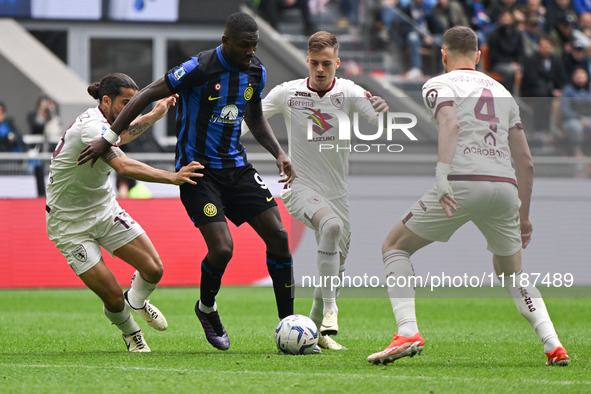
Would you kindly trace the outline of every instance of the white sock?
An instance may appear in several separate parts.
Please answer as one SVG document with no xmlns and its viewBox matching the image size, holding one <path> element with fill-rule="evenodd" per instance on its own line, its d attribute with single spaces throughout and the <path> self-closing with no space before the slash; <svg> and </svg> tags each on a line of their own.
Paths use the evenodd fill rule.
<svg viewBox="0 0 591 394">
<path fill-rule="evenodd" d="M 157 283 L 151 283 L 146 281 L 141 275 L 139 271 L 135 271 L 131 281 L 131 287 L 127 294 L 127 299 L 131 307 L 135 309 L 139 309 L 143 308 L 146 300 L 150 296 L 157 286 Z"/>
<path fill-rule="evenodd" d="M 205 305 L 200 301 L 199 302 L 199 306 L 198 306 L 200 311 L 207 314 L 217 311 L 217 305 L 214 301 L 214 305 L 210 307 L 209 307 Z"/>
<path fill-rule="evenodd" d="M 103 311 L 109 320 L 121 330 L 124 334 L 129 335 L 136 332 L 140 330 L 140 326 L 136 323 L 131 315 L 129 307 L 124 302 L 124 309 L 119 312 L 110 312 L 103 304 Z"/>
<path fill-rule="evenodd" d="M 314 292 L 313 301 L 310 313 L 310 318 L 316 325 L 319 330 L 323 319 L 323 307 L 322 292 L 319 287 L 315 287 Z"/>
<path fill-rule="evenodd" d="M 344 283 L 344 279 L 345 265 L 343 264 L 341 264 L 339 268 L 339 272 L 340 284 L 336 290 L 335 296 L 338 298 L 340 293 L 340 289 L 342 288 Z"/>
<path fill-rule="evenodd" d="M 542 342 L 544 347 L 544 352 L 548 353 L 554 350 L 558 346 L 562 346 L 559 340 L 539 290 L 531 284 L 522 288 L 519 284 L 529 282 L 525 275 L 522 279 L 523 272 L 520 272 L 513 277 L 508 275 L 503 278 L 504 287 L 509 293 L 513 299 L 518 310 L 523 317 L 526 318 Z"/>
<path fill-rule="evenodd" d="M 398 328 L 398 335 L 408 337 L 415 335 L 418 331 L 415 310 L 415 293 L 414 282 L 407 278 L 414 275 L 414 270 L 410 260 L 409 253 L 401 250 L 392 249 L 383 254 L 383 260 L 386 273 L 386 277 L 391 277 L 395 278 L 404 277 L 408 279 L 399 279 L 397 283 L 406 285 L 401 287 L 395 286 L 388 286 L 388 292 Z"/>
<path fill-rule="evenodd" d="M 323 303 L 323 315 L 330 310 L 338 311 L 336 304 L 336 293 L 339 283 L 337 283 L 340 265 L 340 257 L 338 251 L 338 245 L 343 229 L 343 221 L 335 214 L 328 214 L 320 220 L 318 228 L 319 238 L 317 259 L 318 269 L 321 280 L 321 287 Z"/>
</svg>

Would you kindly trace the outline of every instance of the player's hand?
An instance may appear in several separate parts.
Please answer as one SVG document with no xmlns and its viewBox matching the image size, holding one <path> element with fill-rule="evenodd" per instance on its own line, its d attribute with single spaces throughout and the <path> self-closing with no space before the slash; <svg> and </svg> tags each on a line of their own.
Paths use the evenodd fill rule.
<svg viewBox="0 0 591 394">
<path fill-rule="evenodd" d="M 383 113 L 388 112 L 389 108 L 388 104 L 386 102 L 382 97 L 378 96 L 372 96 L 372 95 L 369 91 L 365 91 L 365 96 L 370 102 L 372 106 L 377 113 Z"/>
<path fill-rule="evenodd" d="M 77 162 L 78 166 L 83 164 L 92 159 L 90 166 L 93 167 L 98 158 L 108 151 L 111 146 L 111 144 L 103 138 L 99 137 L 91 141 L 81 152 L 78 158 Z"/>
<path fill-rule="evenodd" d="M 173 179 L 173 184 L 177 185 L 181 185 L 185 183 L 189 183 L 194 185 L 198 183 L 191 178 L 199 177 L 203 177 L 203 173 L 196 173 L 195 170 L 200 170 L 205 167 L 198 162 L 193 161 L 187 165 L 182 167 L 175 175 Z"/>
<path fill-rule="evenodd" d="M 282 153 L 277 157 L 276 164 L 279 169 L 281 179 L 278 180 L 279 183 L 286 183 L 287 187 L 291 187 L 291 183 L 297 176 L 289 158 L 283 153 Z"/>
<path fill-rule="evenodd" d="M 532 235 L 533 227 L 529 219 L 520 219 L 521 234 L 522 244 L 523 250 L 527 247 L 531 240 Z"/>
<path fill-rule="evenodd" d="M 438 162 L 436 166 L 435 187 L 435 191 L 437 195 L 437 198 L 440 203 L 446 214 L 449 218 L 453 216 L 452 210 L 457 211 L 457 203 L 453 196 L 453 190 L 452 190 L 448 180 L 448 175 L 450 171 L 450 163 Z"/>
<path fill-rule="evenodd" d="M 164 117 L 170 108 L 171 106 L 175 106 L 178 98 L 178 94 L 174 94 L 170 96 L 160 100 L 157 102 L 153 110 L 151 111 L 157 120 L 158 120 Z"/>
<path fill-rule="evenodd" d="M 448 218 L 451 218 L 453 215 L 452 210 L 455 211 L 457 210 L 457 203 L 456 201 L 451 194 L 447 193 L 442 196 L 442 197 L 439 201 L 445 212 Z"/>
</svg>

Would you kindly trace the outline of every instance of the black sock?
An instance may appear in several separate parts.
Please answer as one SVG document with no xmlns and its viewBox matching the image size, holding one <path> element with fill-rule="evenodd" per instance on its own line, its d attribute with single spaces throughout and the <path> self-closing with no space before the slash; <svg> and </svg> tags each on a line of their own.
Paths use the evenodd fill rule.
<svg viewBox="0 0 591 394">
<path fill-rule="evenodd" d="M 275 256 L 267 252 L 267 265 L 268 271 L 272 279 L 278 312 L 279 318 L 281 319 L 294 313 L 294 281 L 292 260 L 291 256 L 287 257 L 281 257 Z"/>
<path fill-rule="evenodd" d="M 220 270 L 212 266 L 206 258 L 202 261 L 201 270 L 200 293 L 200 299 L 203 305 L 211 307 L 215 304 L 215 297 L 219 291 L 224 270 Z"/>
</svg>

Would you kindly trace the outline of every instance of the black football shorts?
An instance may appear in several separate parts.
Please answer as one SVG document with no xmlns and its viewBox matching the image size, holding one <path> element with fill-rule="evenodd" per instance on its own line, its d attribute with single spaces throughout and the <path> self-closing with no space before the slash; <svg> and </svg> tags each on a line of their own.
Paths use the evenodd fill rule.
<svg viewBox="0 0 591 394">
<path fill-rule="evenodd" d="M 237 226 L 249 221 L 260 213 L 277 205 L 271 193 L 259 174 L 250 163 L 244 166 L 235 168 L 217 169 L 205 168 L 201 172 L 205 175 L 201 178 L 196 178 L 197 186 L 186 183 L 180 186 L 180 192 L 181 200 L 189 216 L 196 227 L 212 222 L 230 220 Z"/>
</svg>

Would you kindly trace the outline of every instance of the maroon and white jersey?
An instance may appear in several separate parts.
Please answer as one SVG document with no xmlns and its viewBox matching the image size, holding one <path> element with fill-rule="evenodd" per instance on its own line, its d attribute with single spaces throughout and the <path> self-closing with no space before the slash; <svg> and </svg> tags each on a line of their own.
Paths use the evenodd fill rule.
<svg viewBox="0 0 591 394">
<path fill-rule="evenodd" d="M 422 94 L 426 107 L 430 112 L 436 125 L 436 118 L 440 109 L 446 106 L 455 106 L 459 125 L 459 134 L 455 154 L 451 164 L 450 175 L 478 175 L 508 178 L 515 182 L 515 172 L 512 166 L 510 149 L 508 143 L 508 132 L 513 128 L 522 128 L 518 105 L 512 96 L 502 85 L 485 74 L 478 71 L 466 69 L 452 71 L 430 79 L 423 85 Z"/>
<path fill-rule="evenodd" d="M 101 136 L 109 127 L 109 123 L 98 107 L 89 109 L 77 117 L 75 121 L 67 130 L 62 137 L 53 154 L 51 161 L 47 191 L 47 204 L 51 211 L 51 215 L 62 220 L 77 220 L 81 217 L 88 218 L 103 216 L 105 212 L 110 212 L 117 205 L 115 192 L 109 178 L 109 174 L 112 168 L 101 159 L 97 160 L 94 166 L 90 168 L 90 161 L 82 165 L 77 165 L 77 159 L 80 153 L 89 142 Z"/>
<path fill-rule="evenodd" d="M 272 89 L 262 102 L 264 115 L 268 118 L 276 114 L 282 114 L 286 125 L 289 145 L 289 154 L 298 176 L 293 184 L 294 189 L 300 183 L 314 190 L 326 198 L 338 198 L 347 194 L 349 159 L 351 140 L 341 139 L 341 119 L 349 123 L 351 127 L 346 133 L 351 133 L 355 114 L 366 119 L 372 126 L 377 126 L 380 114 L 376 113 L 368 99 L 364 96 L 366 90 L 348 79 L 335 78 L 333 85 L 329 90 L 320 92 L 310 88 L 308 77 L 283 83 Z"/>
</svg>

